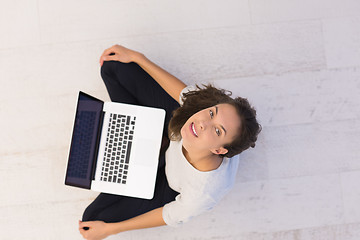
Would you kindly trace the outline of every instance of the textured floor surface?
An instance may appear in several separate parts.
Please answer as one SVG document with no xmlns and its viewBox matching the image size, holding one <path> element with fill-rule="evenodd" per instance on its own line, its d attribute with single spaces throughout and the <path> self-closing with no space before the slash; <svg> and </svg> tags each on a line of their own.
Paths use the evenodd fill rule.
<svg viewBox="0 0 360 240">
<path fill-rule="evenodd" d="M 78 90 L 82 90 L 105 100 L 109 99 L 100 77 L 98 59 L 104 49 L 116 43 L 138 50 L 188 84 L 209 82 L 232 91 L 234 95 L 246 97 L 255 105 L 263 130 L 255 148 L 243 153 L 236 183 L 232 192 L 213 210 L 176 229 L 165 227 L 127 232 L 108 239 L 195 239 L 199 240 L 220 239 L 255 240 L 360 240 L 360 13 L 360 2 L 356 0 L 232 0 L 218 1 L 190 0 L 176 1 L 154 0 L 70 0 L 1 0 L 0 17 L 0 141 L 0 188 L 2 192 L 0 199 L 0 240 L 39 240 L 82 239 L 77 230 L 77 222 L 86 206 L 94 199 L 96 193 L 64 186 L 64 176 Z"/>
</svg>

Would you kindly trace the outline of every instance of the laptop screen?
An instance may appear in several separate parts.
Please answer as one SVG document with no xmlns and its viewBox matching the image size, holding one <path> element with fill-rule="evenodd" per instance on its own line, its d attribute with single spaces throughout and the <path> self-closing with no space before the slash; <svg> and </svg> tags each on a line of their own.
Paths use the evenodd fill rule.
<svg viewBox="0 0 360 240">
<path fill-rule="evenodd" d="M 66 175 L 65 184 L 78 187 L 90 189 L 94 169 L 96 162 L 98 145 L 103 115 L 103 102 L 93 97 L 82 92 L 79 92 L 78 102 L 77 107 L 70 150 Z"/>
</svg>

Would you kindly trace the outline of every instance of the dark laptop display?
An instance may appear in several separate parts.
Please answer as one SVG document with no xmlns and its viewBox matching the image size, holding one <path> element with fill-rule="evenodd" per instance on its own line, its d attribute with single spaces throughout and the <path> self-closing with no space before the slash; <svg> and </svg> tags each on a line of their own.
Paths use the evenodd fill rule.
<svg viewBox="0 0 360 240">
<path fill-rule="evenodd" d="M 80 91 L 79 95 L 72 138 L 66 175 L 65 184 L 68 185 L 90 189 L 94 174 L 96 162 L 98 145 L 100 140 L 100 133 L 103 115 L 103 102 Z"/>
</svg>

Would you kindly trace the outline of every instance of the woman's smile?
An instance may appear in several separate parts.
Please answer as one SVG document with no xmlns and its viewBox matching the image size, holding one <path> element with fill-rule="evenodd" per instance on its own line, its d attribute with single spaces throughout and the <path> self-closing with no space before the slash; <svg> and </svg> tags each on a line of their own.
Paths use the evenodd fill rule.
<svg viewBox="0 0 360 240">
<path fill-rule="evenodd" d="M 190 125 L 190 131 L 195 135 L 193 136 L 198 137 L 198 135 L 195 128 L 195 124 L 192 122 Z"/>
</svg>

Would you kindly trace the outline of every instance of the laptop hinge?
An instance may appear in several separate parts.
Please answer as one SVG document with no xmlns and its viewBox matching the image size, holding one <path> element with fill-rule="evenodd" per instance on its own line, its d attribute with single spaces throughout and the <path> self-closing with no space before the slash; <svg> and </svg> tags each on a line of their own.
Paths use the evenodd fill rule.
<svg viewBox="0 0 360 240">
<path fill-rule="evenodd" d="M 98 151 L 101 138 L 102 129 L 103 123 L 105 112 L 103 111 L 101 111 L 99 121 L 100 121 L 97 134 L 95 148 L 94 154 L 94 158 L 95 160 L 93 162 L 91 177 L 92 175 L 92 180 L 95 180 L 95 173 L 97 165 Z"/>
</svg>

